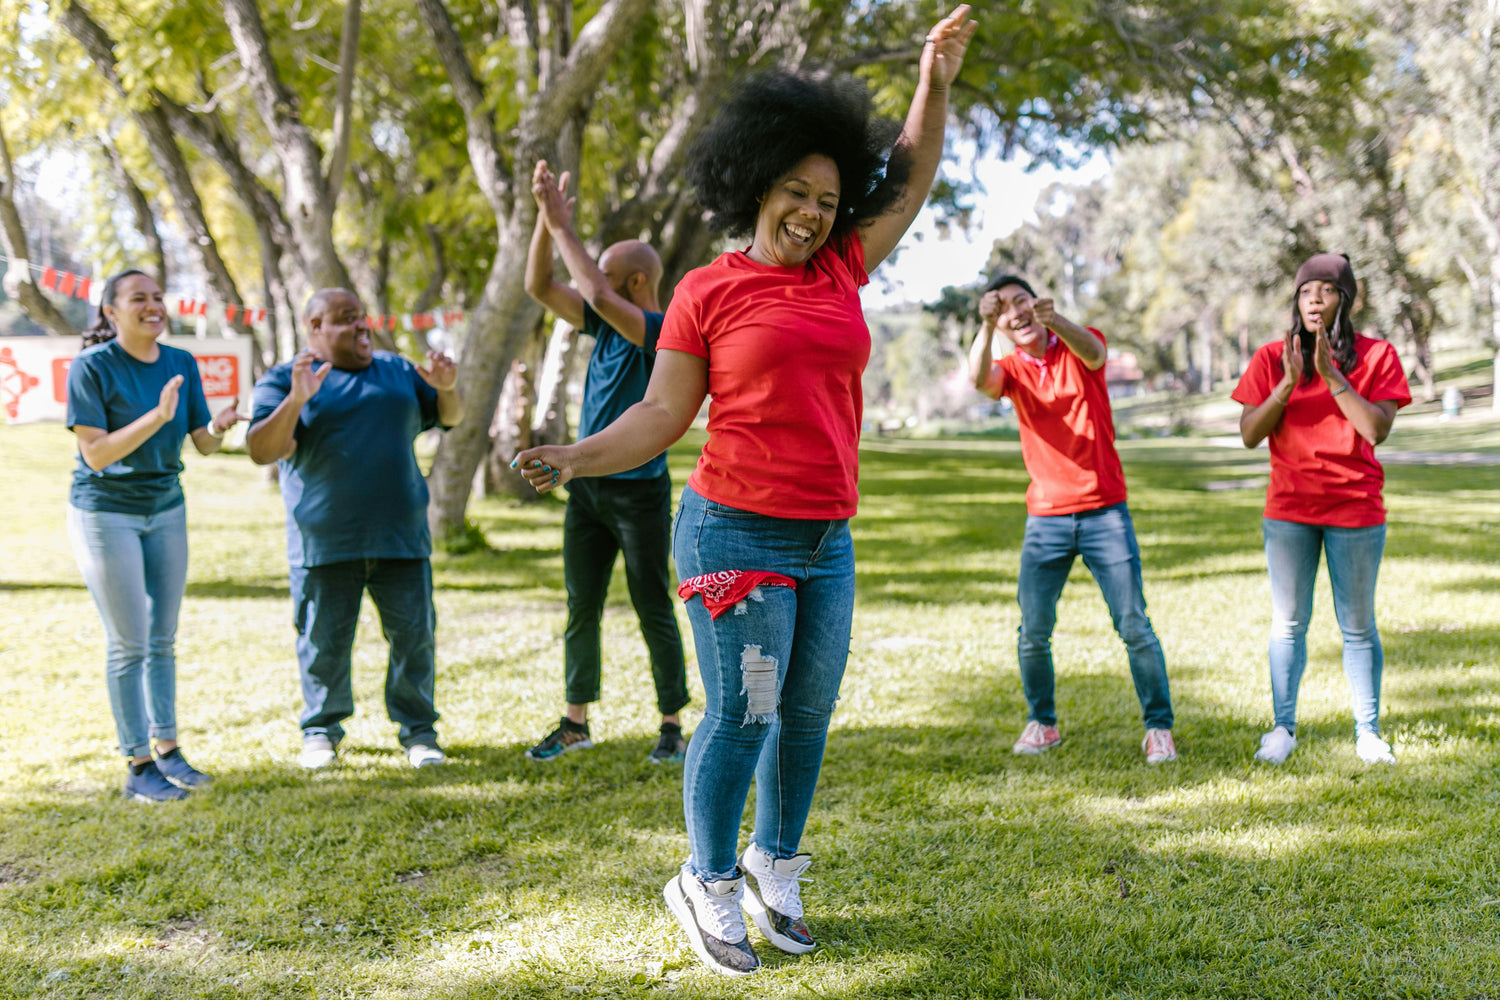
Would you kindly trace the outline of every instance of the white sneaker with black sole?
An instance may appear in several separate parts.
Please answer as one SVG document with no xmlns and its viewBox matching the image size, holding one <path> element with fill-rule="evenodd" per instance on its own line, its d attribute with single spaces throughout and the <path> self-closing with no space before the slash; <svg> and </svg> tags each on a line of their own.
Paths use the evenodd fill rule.
<svg viewBox="0 0 1500 1000">
<path fill-rule="evenodd" d="M 663 894 L 669 909 L 687 933 L 691 944 L 701 961 L 715 972 L 728 976 L 746 976 L 760 968 L 760 962 L 748 940 L 741 908 L 744 883 L 744 876 L 706 883 L 683 870 L 665 885 Z"/>
<path fill-rule="evenodd" d="M 806 854 L 798 854 L 786 859 L 775 859 L 752 841 L 741 858 L 741 865 L 747 876 L 745 907 L 761 932 L 774 946 L 785 952 L 799 954 L 811 952 L 817 946 L 803 919 L 803 909 L 800 899 L 800 882 L 811 863 L 811 857 Z"/>
</svg>

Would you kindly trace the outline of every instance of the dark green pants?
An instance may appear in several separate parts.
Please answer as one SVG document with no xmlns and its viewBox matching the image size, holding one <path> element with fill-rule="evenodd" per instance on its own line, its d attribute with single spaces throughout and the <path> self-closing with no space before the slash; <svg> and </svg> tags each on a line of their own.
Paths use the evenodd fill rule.
<svg viewBox="0 0 1500 1000">
<path fill-rule="evenodd" d="M 601 653 L 601 620 L 616 555 L 623 553 L 628 589 L 650 657 L 660 713 L 673 714 L 688 703 L 683 646 L 673 606 L 673 587 L 669 568 L 671 483 L 667 475 L 649 479 L 579 479 L 571 481 L 564 525 L 563 553 L 569 615 L 565 633 L 565 694 L 569 704 L 588 704 L 600 699 Z"/>
</svg>

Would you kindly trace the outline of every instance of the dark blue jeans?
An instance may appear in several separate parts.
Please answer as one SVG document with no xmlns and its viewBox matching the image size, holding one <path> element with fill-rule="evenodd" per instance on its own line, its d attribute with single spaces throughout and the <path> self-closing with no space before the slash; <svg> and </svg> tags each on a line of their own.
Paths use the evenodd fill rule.
<svg viewBox="0 0 1500 1000">
<path fill-rule="evenodd" d="M 706 882 L 731 878 L 737 866 L 739 829 L 753 776 L 756 792 L 754 842 L 777 859 L 792 857 L 797 851 L 821 767 L 827 732 L 848 657 L 854 597 L 854 558 L 848 520 L 795 520 L 770 517 L 714 503 L 685 487 L 674 530 L 674 556 L 681 578 L 732 570 L 776 572 L 796 580 L 796 589 L 765 586 L 715 621 L 696 595 L 686 602 L 705 693 L 705 713 L 690 742 L 685 763 L 683 795 L 690 852 L 687 869 Z"/>
<path fill-rule="evenodd" d="M 1057 722 L 1054 699 L 1055 677 L 1051 644 L 1058 600 L 1076 558 L 1080 556 L 1101 589 L 1115 629 L 1126 646 L 1131 673 L 1146 727 L 1171 729 L 1174 721 L 1163 652 L 1146 613 L 1139 550 L 1126 503 L 1068 515 L 1027 516 L 1017 592 L 1022 614 L 1018 645 L 1019 667 L 1031 719 L 1052 727 Z"/>
<path fill-rule="evenodd" d="M 351 676 L 351 654 L 363 593 L 367 588 L 379 614 L 383 633 L 390 646 L 385 692 L 388 717 L 399 725 L 402 746 L 435 742 L 434 724 L 439 717 L 433 703 L 435 668 L 435 614 L 430 563 L 425 559 L 364 559 L 290 570 L 290 586 L 295 609 L 296 643 L 305 708 L 299 722 L 305 735 L 325 734 L 336 743 L 345 735 L 340 723 L 354 712 Z"/>
<path fill-rule="evenodd" d="M 599 701 L 601 681 L 601 622 L 616 555 L 622 554 L 630 597 L 649 653 L 659 712 L 671 716 L 688 703 L 684 651 L 674 607 L 674 591 L 669 564 L 671 504 L 669 475 L 645 479 L 578 479 L 571 482 L 563 529 L 563 555 L 568 614 L 565 636 L 565 696 L 569 704 L 586 704 Z"/>
</svg>

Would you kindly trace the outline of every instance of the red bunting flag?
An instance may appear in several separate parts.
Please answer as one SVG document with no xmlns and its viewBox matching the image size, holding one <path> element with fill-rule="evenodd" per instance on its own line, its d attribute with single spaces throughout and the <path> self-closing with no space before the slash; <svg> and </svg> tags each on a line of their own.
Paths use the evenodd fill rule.
<svg viewBox="0 0 1500 1000">
<path fill-rule="evenodd" d="M 386 317 L 386 327 L 387 331 L 394 331 L 397 324 L 397 317 L 394 315 L 390 315 Z"/>
<path fill-rule="evenodd" d="M 190 299 L 180 298 L 178 301 L 178 312 L 180 316 L 193 315 L 196 311 L 196 305 L 195 301 Z"/>
<path fill-rule="evenodd" d="M 231 323 L 235 322 L 237 316 L 239 311 L 239 307 L 235 305 L 231 304 L 225 306 L 225 316 L 226 322 Z"/>
<path fill-rule="evenodd" d="M 76 281 L 76 276 L 70 272 L 62 271 L 57 290 L 59 294 L 66 296 L 72 296 Z"/>
<path fill-rule="evenodd" d="M 76 297 L 86 300 L 89 298 L 91 289 L 91 278 L 83 276 L 79 276 L 75 292 Z"/>
<path fill-rule="evenodd" d="M 55 290 L 58 282 L 58 270 L 49 266 L 44 269 L 42 275 L 40 284 L 43 289 L 48 290 Z"/>
<path fill-rule="evenodd" d="M 258 309 L 256 312 L 253 322 L 258 324 L 264 321 L 266 314 L 266 309 Z"/>
</svg>

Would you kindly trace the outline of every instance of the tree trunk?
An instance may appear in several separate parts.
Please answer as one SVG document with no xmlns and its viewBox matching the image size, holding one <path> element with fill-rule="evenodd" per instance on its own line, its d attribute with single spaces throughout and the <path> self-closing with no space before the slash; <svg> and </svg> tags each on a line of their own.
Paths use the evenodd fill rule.
<svg viewBox="0 0 1500 1000">
<path fill-rule="evenodd" d="M 149 200 L 129 172 L 118 149 L 109 141 L 101 141 L 101 146 L 112 167 L 119 185 L 132 209 L 137 229 L 147 243 L 146 254 L 158 285 L 164 289 L 167 285 L 166 257 L 154 213 Z"/>
<path fill-rule="evenodd" d="M 176 142 L 166 109 L 153 92 L 146 101 L 126 91 L 117 69 L 113 41 L 80 3 L 72 2 L 62 8 L 63 25 L 80 44 L 103 76 L 124 100 L 147 143 L 153 159 L 167 184 L 188 242 L 195 247 L 210 287 L 221 303 L 240 303 L 244 301 L 218 250 L 187 164 Z M 254 337 L 254 330 L 238 318 L 232 325 L 237 334 Z"/>
<path fill-rule="evenodd" d="M 338 185 L 323 174 L 323 155 L 308 126 L 302 122 L 297 97 L 281 82 L 256 0 L 226 0 L 223 6 L 225 20 L 250 83 L 251 93 L 281 166 L 286 214 L 300 252 L 307 282 L 312 288 L 351 287 L 350 277 L 333 243 L 332 228 Z M 348 110 L 345 74 L 353 71 L 352 56 L 347 56 L 348 31 L 358 32 L 357 0 L 351 0 L 350 6 L 356 8 L 352 23 L 346 16 L 346 48 L 341 51 L 350 61 L 341 67 L 335 119 L 343 131 L 335 134 L 336 149 L 330 158 L 332 167 L 342 173 L 346 161 Z"/>
<path fill-rule="evenodd" d="M 490 103 L 475 74 L 443 0 L 418 0 L 418 8 L 431 36 L 465 120 L 467 148 L 476 179 L 496 218 L 498 246 L 479 304 L 470 313 L 469 332 L 459 356 L 459 388 L 469 408 L 470 419 L 443 436 L 429 479 L 429 521 L 435 541 L 450 537 L 464 530 L 466 504 L 478 467 L 490 448 L 489 419 L 499 399 L 502 378 L 540 317 L 540 308 L 524 293 L 523 276 L 535 210 L 527 180 L 537 159 L 558 153 L 557 138 L 567 124 L 589 106 L 600 80 L 633 25 L 647 10 L 650 0 L 607 0 L 571 40 L 565 19 L 554 33 L 546 76 L 542 76 L 540 35 L 531 17 L 512 28 L 522 42 L 530 38 L 534 77 L 528 78 L 518 62 L 517 85 L 522 106 L 514 136 L 501 144 Z"/>
<path fill-rule="evenodd" d="M 0 241 L 10 262 L 4 281 L 5 293 L 15 297 L 26 315 L 54 336 L 75 336 L 79 333 L 32 280 L 29 268 L 29 249 L 25 229 L 15 201 L 15 180 L 13 164 L 5 135 L 0 130 Z"/>
</svg>

